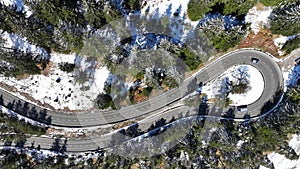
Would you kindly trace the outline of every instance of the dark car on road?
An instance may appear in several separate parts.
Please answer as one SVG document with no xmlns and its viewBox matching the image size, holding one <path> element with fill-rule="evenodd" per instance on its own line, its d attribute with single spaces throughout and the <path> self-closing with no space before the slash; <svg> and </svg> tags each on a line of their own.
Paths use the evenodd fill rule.
<svg viewBox="0 0 300 169">
<path fill-rule="evenodd" d="M 238 112 L 247 112 L 248 111 L 247 106 L 248 105 L 242 105 L 237 107 Z"/>
<path fill-rule="evenodd" d="M 250 60 L 254 63 L 258 64 L 259 63 L 259 59 L 255 58 L 253 58 Z"/>
</svg>

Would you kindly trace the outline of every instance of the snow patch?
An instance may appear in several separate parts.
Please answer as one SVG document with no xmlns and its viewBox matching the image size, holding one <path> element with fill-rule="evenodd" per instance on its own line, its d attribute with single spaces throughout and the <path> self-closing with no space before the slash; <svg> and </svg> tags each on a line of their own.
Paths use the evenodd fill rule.
<svg viewBox="0 0 300 169">
<path fill-rule="evenodd" d="M 246 142 L 242 140 L 239 140 L 237 144 L 235 145 L 239 148 L 241 148 L 242 144 Z"/>
<path fill-rule="evenodd" d="M 43 123 L 38 122 L 26 117 L 16 113 L 16 112 L 13 111 L 8 109 L 5 107 L 0 105 L 0 111 L 1 109 L 2 113 L 5 113 L 13 117 L 15 117 L 19 119 L 20 120 L 24 120 L 24 121 L 36 126 L 45 127 L 46 127 L 48 126 Z"/>
<path fill-rule="evenodd" d="M 269 17 L 272 11 L 272 8 L 270 7 L 262 7 L 262 10 L 260 6 L 259 10 L 255 5 L 253 8 L 249 10 L 245 18 L 246 23 L 250 23 L 251 30 L 256 34 L 258 33 L 263 26 L 267 26 L 269 22 Z"/>
<path fill-rule="evenodd" d="M 35 45 L 30 44 L 26 38 L 22 38 L 22 37 L 16 34 L 12 33 L 2 32 L 0 29 L 0 34 L 1 38 L 5 41 L 3 46 L 4 48 L 15 49 L 22 52 L 26 53 L 30 53 L 37 54 L 43 58 L 39 58 L 41 59 L 46 59 L 48 60 L 50 56 L 47 51 L 43 48 L 39 47 Z"/>
<path fill-rule="evenodd" d="M 48 150 L 42 150 L 44 149 L 39 150 L 26 148 L 22 148 L 13 146 L 0 146 L 0 149 L 3 150 L 14 150 L 21 153 L 28 155 L 31 157 L 33 157 L 35 159 L 42 160 L 49 157 L 61 156 L 65 155 L 57 152 L 56 152 Z"/>
<path fill-rule="evenodd" d="M 168 23 L 168 25 L 171 31 L 170 33 L 171 37 L 177 39 L 182 40 L 186 39 L 187 35 L 188 37 L 191 30 L 192 31 L 198 24 L 198 22 L 191 22 L 191 21 L 187 16 L 187 11 L 188 3 L 189 1 L 167 0 L 151 0 L 147 1 L 147 5 L 144 6 L 141 11 L 141 15 L 145 16 L 149 16 L 152 19 L 160 20 L 164 20 L 167 19 L 163 17 L 167 17 Z"/>
<path fill-rule="evenodd" d="M 300 135 L 298 135 L 294 134 L 292 137 L 292 138 L 289 142 L 289 146 L 294 149 L 297 155 L 300 155 Z M 300 163 L 300 160 L 299 161 Z"/>
<path fill-rule="evenodd" d="M 300 34 L 295 34 L 297 35 L 287 36 L 281 36 L 275 39 L 274 38 L 274 43 L 280 50 L 286 43 L 287 42 L 296 38 L 300 35 Z"/>
<path fill-rule="evenodd" d="M 234 94 L 230 93 L 228 97 L 229 97 L 229 99 L 233 101 L 233 105 L 237 106 L 242 105 L 247 105 L 252 103 L 259 99 L 264 89 L 264 82 L 262 74 L 255 68 L 252 66 L 247 65 L 249 76 L 249 85 L 251 89 L 245 93 L 243 94 Z M 229 73 L 227 76 L 229 76 L 229 79 L 232 79 L 232 73 Z M 235 69 L 234 67 L 233 70 Z M 228 71 L 230 72 L 230 70 Z"/>
<path fill-rule="evenodd" d="M 110 75 L 110 73 L 106 67 L 98 67 L 98 62 L 95 60 L 90 61 L 88 58 L 82 57 L 75 54 L 66 55 L 53 53 L 50 60 L 53 64 L 50 68 L 48 76 L 40 75 L 32 75 L 27 78 L 21 80 L 14 78 L 0 77 L 0 80 L 11 86 L 15 87 L 19 92 L 23 92 L 28 94 L 32 96 L 35 100 L 39 100 L 41 103 L 45 103 L 50 105 L 56 109 L 82 110 L 91 109 L 94 105 L 94 100 L 99 93 L 103 92 L 105 82 Z M 68 63 L 75 64 L 76 66 L 75 70 L 70 73 L 60 70 L 59 65 L 63 63 Z"/>
<path fill-rule="evenodd" d="M 288 159 L 283 155 L 274 152 L 270 154 L 269 153 L 268 158 L 269 158 L 271 162 L 273 162 L 275 169 L 285 169 L 300 168 L 300 159 L 296 160 L 292 160 Z M 289 146 L 294 149 L 297 155 L 300 155 L 300 135 L 294 134 L 293 133 L 292 138 L 289 142 Z"/>
<path fill-rule="evenodd" d="M 147 4 L 141 11 L 142 14 L 148 13 L 149 14 L 154 14 L 154 13 L 158 16 L 167 15 L 171 16 L 170 15 L 176 12 L 178 12 L 178 9 L 179 9 L 184 12 L 178 13 L 180 15 L 178 16 L 184 17 L 186 14 L 188 3 L 188 1 L 167 0 L 166 0 L 151 0 L 147 1 Z"/>
<path fill-rule="evenodd" d="M 268 157 L 269 158 L 272 163 L 273 161 L 274 167 L 276 169 L 285 169 L 300 168 L 300 160 L 292 160 L 288 159 L 283 155 L 276 153 L 272 152 L 274 153 L 269 154 Z"/>
<path fill-rule="evenodd" d="M 283 76 L 285 83 L 285 91 L 288 87 L 292 87 L 296 86 L 300 78 L 300 65 L 297 65 L 292 68 L 293 69 L 287 70 L 288 71 L 283 70 Z"/>
<path fill-rule="evenodd" d="M 222 79 L 228 78 L 229 81 L 234 81 L 234 76 L 233 78 L 234 73 L 240 66 L 244 66 L 247 71 L 249 75 L 249 89 L 246 93 L 242 94 L 235 94 L 229 93 L 228 97 L 233 103 L 231 104 L 236 106 L 243 105 L 247 105 L 252 103 L 259 99 L 259 98 L 263 92 L 264 88 L 264 82 L 263 78 L 261 74 L 255 67 L 248 65 L 237 65 L 239 66 L 234 66 L 227 70 L 220 76 L 215 80 L 205 85 L 202 89 L 202 93 L 205 93 L 209 99 L 215 98 L 218 93 L 219 95 L 219 91 L 216 88 Z"/>
<path fill-rule="evenodd" d="M 23 8 L 24 3 L 23 0 L 0 0 L 0 3 L 6 6 L 11 6 L 15 5 L 17 7 L 17 11 L 21 11 Z"/>
<path fill-rule="evenodd" d="M 53 53 L 52 53 L 51 55 L 52 57 L 51 61 L 55 64 L 66 63 L 74 64 L 79 65 L 80 65 L 81 57 L 78 55 L 74 53 L 70 54 Z"/>
<path fill-rule="evenodd" d="M 4 5 L 9 7 L 10 6 L 16 6 L 17 8 L 16 12 L 17 11 L 18 12 L 23 10 L 26 14 L 26 17 L 28 17 L 32 15 L 33 14 L 32 11 L 30 11 L 29 7 L 26 5 L 25 5 L 23 0 L 0 0 L 0 3 Z"/>
<path fill-rule="evenodd" d="M 26 16 L 28 19 L 33 13 L 30 9 L 30 7 L 26 5 L 24 5 L 23 8 L 24 12 L 25 10 Z"/>
<path fill-rule="evenodd" d="M 212 82 L 210 82 L 208 83 L 202 87 L 202 89 L 201 93 L 205 93 L 207 95 L 207 99 L 210 99 L 215 97 L 214 92 L 214 88 L 213 90 L 214 83 Z"/>
</svg>

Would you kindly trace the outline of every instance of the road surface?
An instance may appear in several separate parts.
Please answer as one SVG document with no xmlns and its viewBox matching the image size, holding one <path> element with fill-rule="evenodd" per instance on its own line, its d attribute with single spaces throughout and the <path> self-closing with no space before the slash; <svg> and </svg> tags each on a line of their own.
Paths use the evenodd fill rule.
<svg viewBox="0 0 300 169">
<path fill-rule="evenodd" d="M 191 77 L 187 78 L 180 87 L 170 90 L 159 96 L 152 98 L 147 101 L 131 106 L 126 107 L 115 111 L 105 111 L 85 112 L 77 114 L 70 114 L 46 110 L 47 117 L 51 117 L 50 125 L 62 127 L 82 127 L 97 126 L 119 122 L 138 117 L 163 108 L 167 105 L 181 99 L 183 97 L 190 93 L 194 92 L 197 88 L 199 83 L 201 82 L 205 84 L 219 76 L 225 71 L 234 65 L 245 64 L 251 65 L 259 70 L 263 76 L 265 87 L 264 85 L 264 90 L 260 98 L 256 101 L 248 106 L 248 112 L 251 117 L 259 116 L 261 114 L 261 110 L 267 101 L 271 101 L 275 93 L 283 89 L 283 76 L 280 68 L 274 60 L 268 54 L 252 49 L 241 49 L 223 56 L 205 67 L 196 73 Z M 94 150 L 100 147 L 106 147 L 109 143 L 111 139 L 110 134 L 105 136 L 100 136 L 96 138 L 84 140 L 68 140 L 67 145 L 67 151 L 81 151 Z M 35 145 L 39 145 L 43 148 L 48 149 L 53 145 L 54 139 L 52 138 L 33 137 L 27 140 L 26 146 L 30 146 L 30 142 L 35 141 Z M 10 102 L 15 102 L 19 100 L 23 103 L 26 102 L 0 89 L 0 93 L 4 100 L 4 104 L 8 104 Z M 177 114 L 182 113 L 183 109 L 175 109 L 170 112 Z M 255 58 L 259 59 L 259 63 L 253 63 L 250 58 Z M 43 111 L 43 108 L 35 106 L 38 111 Z M 28 104 L 29 108 L 30 107 L 35 105 Z M 150 124 L 155 121 L 151 121 L 147 122 Z"/>
</svg>

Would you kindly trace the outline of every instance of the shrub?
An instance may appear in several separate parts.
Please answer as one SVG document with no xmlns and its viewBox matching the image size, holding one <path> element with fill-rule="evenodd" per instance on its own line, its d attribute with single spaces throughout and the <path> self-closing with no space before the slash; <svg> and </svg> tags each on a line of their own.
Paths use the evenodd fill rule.
<svg viewBox="0 0 300 169">
<path fill-rule="evenodd" d="M 289 90 L 287 94 L 288 98 L 293 102 L 297 104 L 300 104 L 300 89 L 299 88 L 295 88 L 290 90 Z"/>
<path fill-rule="evenodd" d="M 145 72 L 144 71 L 140 71 L 142 72 L 137 73 L 135 77 L 137 80 L 142 80 L 144 77 Z"/>
<path fill-rule="evenodd" d="M 241 94 L 246 92 L 249 86 L 247 85 L 249 84 L 245 84 L 241 83 L 242 84 L 234 85 L 232 87 L 232 93 L 234 93 Z"/>
<path fill-rule="evenodd" d="M 153 88 L 151 87 L 145 87 L 147 88 L 143 88 L 143 93 L 142 91 L 143 96 L 149 97 L 151 93 Z"/>
<path fill-rule="evenodd" d="M 260 0 L 260 2 L 267 6 L 278 6 L 281 2 L 282 4 L 282 0 Z"/>
<path fill-rule="evenodd" d="M 75 64 L 73 64 L 65 62 L 66 63 L 63 63 L 59 64 L 59 68 L 63 71 L 67 72 L 68 73 L 73 72 L 75 67 Z"/>
<path fill-rule="evenodd" d="M 196 21 L 202 19 L 206 13 L 210 11 L 210 5 L 200 0 L 190 0 L 188 4 L 188 6 L 187 13 L 189 17 L 192 21 Z"/>
<path fill-rule="evenodd" d="M 285 54 L 289 54 L 290 53 L 294 50 L 298 48 L 300 48 L 300 37 L 296 38 L 287 42 L 283 47 L 282 50 L 286 51 L 285 52 Z"/>
<path fill-rule="evenodd" d="M 111 96 L 109 94 L 101 93 L 97 96 L 96 100 L 96 104 L 97 108 L 102 109 L 106 109 L 110 107 L 114 108 L 113 109 L 115 108 L 114 103 Z"/>
<path fill-rule="evenodd" d="M 174 78 L 167 75 L 164 79 L 163 84 L 164 84 L 170 89 L 174 88 L 179 87 L 179 84 L 177 82 Z"/>
<path fill-rule="evenodd" d="M 140 10 L 141 9 L 140 0 L 124 0 L 123 3 L 123 7 L 124 5 L 126 9 L 127 8 L 131 10 Z"/>
<path fill-rule="evenodd" d="M 179 54 L 177 54 L 179 58 L 181 58 L 190 69 L 193 70 L 197 69 L 198 67 L 202 62 L 194 52 L 190 49 L 186 47 L 186 48 L 181 49 L 178 53 Z"/>
</svg>

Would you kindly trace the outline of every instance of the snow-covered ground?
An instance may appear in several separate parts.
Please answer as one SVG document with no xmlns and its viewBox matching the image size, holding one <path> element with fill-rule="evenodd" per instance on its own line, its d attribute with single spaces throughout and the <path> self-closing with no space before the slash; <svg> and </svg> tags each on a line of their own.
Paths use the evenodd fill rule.
<svg viewBox="0 0 300 169">
<path fill-rule="evenodd" d="M 256 34 L 261 31 L 264 27 L 269 27 L 270 20 L 269 18 L 273 10 L 273 7 L 267 7 L 260 5 L 259 6 L 255 6 L 251 9 L 248 12 L 245 18 L 246 23 L 249 23 L 250 25 L 251 30 Z M 280 50 L 286 43 L 287 42 L 294 39 L 299 36 L 300 36 L 300 34 L 294 34 L 296 35 L 288 36 L 284 36 L 280 35 L 280 36 L 273 39 L 275 46 L 277 46 L 279 50 L 278 49 L 278 53 L 281 57 L 282 56 L 284 55 L 284 52 Z"/>
<path fill-rule="evenodd" d="M 23 0 L 0 0 L 0 3 L 6 6 L 14 6 L 14 4 L 17 8 L 16 12 L 17 11 L 22 11 L 22 9 L 24 13 L 25 12 L 27 17 L 30 17 L 28 16 L 32 15 L 32 11 L 30 11 L 30 8 L 26 5 L 25 5 Z"/>
<path fill-rule="evenodd" d="M 283 56 L 285 53 L 282 51 L 281 50 L 286 43 L 291 40 L 293 40 L 298 37 L 300 36 L 300 34 L 294 34 L 296 35 L 288 36 L 281 36 L 273 40 L 275 45 L 277 46 L 279 50 L 278 49 L 278 54 L 281 56 Z"/>
<path fill-rule="evenodd" d="M 229 99 L 233 101 L 232 105 L 237 105 L 235 106 L 241 105 L 245 105 L 250 104 L 254 102 L 259 99 L 259 98 L 263 92 L 264 88 L 264 81 L 262 75 L 257 69 L 252 66 L 248 66 L 247 64 L 249 76 L 249 82 L 250 90 L 247 92 L 243 94 L 232 94 L 230 93 L 228 97 L 229 97 Z M 226 76 L 229 76 L 229 79 L 232 79 L 232 73 L 230 73 Z M 235 68 L 234 67 L 232 71 L 234 71 Z"/>
<path fill-rule="evenodd" d="M 44 149 L 39 150 L 26 148 L 21 148 L 13 146 L 1 146 L 0 149 L 3 150 L 7 149 L 8 150 L 15 150 L 16 152 L 25 154 L 30 156 L 34 158 L 34 159 L 41 160 L 42 160 L 49 157 L 54 157 L 59 155 L 62 156 L 63 154 L 48 150 L 42 150 Z"/>
<path fill-rule="evenodd" d="M 188 0 L 181 1 L 177 0 L 147 0 L 147 5 L 144 6 L 141 11 L 141 15 L 146 15 L 152 19 L 163 20 L 167 18 L 168 22 L 168 25 L 171 31 L 170 34 L 171 37 L 176 39 L 183 40 L 185 39 L 193 28 L 196 27 L 199 21 L 191 22 L 191 21 L 187 16 L 187 12 Z"/>
<path fill-rule="evenodd" d="M 17 7 L 17 11 L 21 11 L 23 7 L 24 3 L 23 0 L 0 0 L 0 3 L 6 6 L 11 6 L 15 5 Z"/>
<path fill-rule="evenodd" d="M 272 11 L 272 9 L 271 7 L 267 7 L 259 6 L 261 7 L 254 6 L 253 8 L 249 10 L 245 18 L 246 23 L 250 23 L 251 24 L 250 27 L 252 31 L 256 34 L 260 31 L 260 29 L 264 27 L 264 26 L 268 26 L 269 21 L 269 17 Z"/>
<path fill-rule="evenodd" d="M 234 94 L 230 93 L 228 97 L 232 102 L 232 105 L 238 106 L 241 105 L 245 105 L 250 104 L 258 100 L 262 93 L 264 89 L 264 83 L 263 78 L 261 74 L 257 69 L 252 66 L 248 65 L 237 65 L 239 66 L 234 66 L 227 70 L 219 77 L 215 80 L 202 87 L 202 93 L 208 94 L 207 95 L 209 100 L 210 99 L 215 98 L 219 93 L 220 84 L 220 80 L 227 78 L 231 81 L 235 82 L 235 78 L 232 76 L 236 74 L 236 70 L 241 66 L 244 67 L 247 72 L 249 76 L 249 89 L 246 93 L 240 94 Z"/>
<path fill-rule="evenodd" d="M 12 78 L 8 78 L 0 77 L 0 79 L 15 87 L 20 91 L 32 95 L 35 99 L 48 104 L 55 108 L 60 109 L 68 108 L 72 110 L 85 109 L 91 108 L 93 105 L 93 101 L 97 94 L 103 91 L 104 82 L 106 81 L 109 76 L 109 71 L 104 67 L 98 67 L 96 61 L 92 63 L 87 61 L 87 58 L 73 54 L 67 55 L 53 53 L 50 60 L 53 62 L 50 72 L 47 76 L 41 75 L 37 75 L 31 76 L 25 79 L 19 80 Z M 166 16 L 168 20 L 168 25 L 171 29 L 171 36 L 181 40 L 188 36 L 191 30 L 191 24 L 193 28 L 200 22 L 191 22 L 187 15 L 188 0 L 184 1 L 168 0 L 149 0 L 145 6 L 141 9 L 141 14 L 156 19 L 164 19 Z M 268 7 L 253 7 L 246 16 L 246 22 L 251 23 L 251 27 L 254 32 L 258 33 L 261 24 L 266 25 L 268 24 L 268 17 L 272 11 L 272 9 Z M 45 50 L 34 45 L 29 44 L 26 39 L 14 34 L 9 34 L 5 32 L 2 33 L 2 37 L 7 40 L 6 45 L 8 48 L 13 46 L 22 51 L 26 52 L 30 51 L 43 55 L 47 54 Z M 242 95 L 230 94 L 229 97 L 235 105 L 250 103 L 258 99 L 263 89 L 264 84 L 259 83 L 254 83 L 251 79 L 250 84 L 251 88 L 256 90 L 249 90 L 247 93 Z M 58 65 L 64 62 L 75 63 L 80 71 L 85 72 L 90 76 L 84 83 L 79 84 L 72 73 L 67 73 L 60 70 Z M 25 8 L 23 0 L 0 0 L 0 2 L 7 5 L 16 4 L 20 9 Z M 263 83 L 262 78 L 259 72 L 251 67 L 249 66 L 251 77 L 255 77 L 256 81 L 260 81 Z M 214 96 L 213 89 L 209 89 L 209 86 L 204 86 L 204 91 L 206 88 L 206 92 L 212 99 Z M 84 87 L 86 91 L 82 91 Z"/>
<path fill-rule="evenodd" d="M 99 67 L 98 61 L 92 62 L 87 62 L 88 59 L 74 54 L 67 55 L 55 53 L 51 55 L 50 61 L 54 63 L 50 68 L 50 72 L 46 76 L 42 75 L 33 75 L 21 80 L 13 78 L 0 77 L 0 80 L 11 86 L 15 87 L 20 92 L 28 93 L 30 95 L 35 99 L 43 103 L 47 103 L 56 109 L 62 109 L 67 108 L 71 110 L 80 110 L 92 108 L 94 104 L 93 101 L 97 95 L 99 93 L 103 91 L 104 83 L 106 81 L 110 74 L 106 67 Z M 191 29 L 190 22 L 191 22 L 186 16 L 188 1 L 165 0 L 161 1 L 151 0 L 153 1 L 147 1 L 147 5 L 141 10 L 141 14 L 149 16 L 156 19 L 161 19 L 166 16 L 168 19 L 168 24 L 171 29 L 170 36 L 176 39 L 184 39 L 189 33 Z M 26 39 L 14 34 L 9 34 L 3 31 L 2 36 L 6 41 L 5 47 L 9 48 L 14 47 L 21 51 L 42 54 L 49 54 L 43 49 L 29 43 Z M 64 72 L 59 69 L 59 64 L 64 62 L 75 63 L 78 70 L 77 74 Z M 14 4 L 18 6 L 18 10 L 24 10 L 24 0 L 0 0 L 0 3 L 3 3 L 8 6 Z M 83 83 L 79 83 L 76 76 L 82 72 L 86 72 L 89 77 Z"/>
<path fill-rule="evenodd" d="M 299 35 L 300 37 L 300 34 L 295 34 L 297 35 L 287 36 L 281 36 L 275 39 L 274 40 L 274 44 L 280 49 L 283 47 L 286 42 L 294 39 L 298 37 Z"/>
<path fill-rule="evenodd" d="M 8 48 L 12 48 L 16 49 L 25 53 L 32 53 L 37 54 L 43 58 L 45 59 L 49 59 L 50 57 L 47 51 L 46 50 L 35 45 L 30 44 L 27 40 L 26 38 L 22 38 L 22 37 L 16 34 L 12 33 L 2 32 L 4 31 L 0 30 L 0 36 L 5 42 L 3 45 L 3 47 Z"/>
<path fill-rule="evenodd" d="M 46 50 L 35 45 L 30 44 L 26 39 L 14 34 L 10 34 L 6 32 L 2 32 L 0 34 L 5 41 L 4 47 L 9 48 L 15 48 L 26 53 L 30 52 L 47 59 L 50 59 L 51 66 L 48 75 L 32 75 L 23 79 L 11 78 L 0 76 L 0 81 L 4 82 L 9 85 L 15 87 L 19 92 L 23 92 L 29 94 L 35 99 L 48 104 L 57 109 L 62 109 L 67 108 L 71 110 L 82 110 L 92 108 L 94 104 L 93 100 L 95 99 L 100 92 L 103 92 L 104 84 L 110 73 L 106 67 L 101 67 L 95 58 L 82 57 L 75 54 L 66 55 L 64 54 L 53 53 L 49 55 Z M 77 65 L 74 72 L 70 73 L 62 71 L 58 66 L 63 63 L 69 63 Z M 82 77 L 77 77 L 82 74 Z"/>
<path fill-rule="evenodd" d="M 183 12 L 178 14 L 180 15 L 178 16 L 183 17 L 186 15 L 187 7 L 189 1 L 187 0 L 183 1 L 169 0 L 148 0 L 147 3 L 147 4 L 141 11 L 142 14 L 145 14 L 147 10 L 148 15 L 149 14 L 156 14 L 157 16 L 162 15 L 171 15 L 175 12 L 181 12 L 178 10 L 181 10 Z"/>
<path fill-rule="evenodd" d="M 296 160 L 292 160 L 288 159 L 283 155 L 274 152 L 270 154 L 269 153 L 268 158 L 273 162 L 275 169 L 289 169 L 300 168 L 300 159 Z M 292 139 L 289 142 L 289 146 L 294 149 L 297 155 L 300 155 L 300 136 L 298 135 L 293 135 Z"/>
<path fill-rule="evenodd" d="M 296 86 L 298 81 L 300 78 L 300 65 L 297 65 L 291 68 L 286 70 L 282 70 L 283 72 L 283 76 L 285 83 L 285 91 L 286 91 L 288 87 L 292 87 Z"/>
<path fill-rule="evenodd" d="M 24 121 L 33 125 L 43 127 L 47 127 L 47 125 L 38 122 L 33 120 L 21 115 L 14 112 L 15 111 L 10 110 L 5 107 L 0 105 L 0 111 L 1 109 L 2 113 L 5 113 L 13 117 L 15 117 L 19 119 L 20 120 L 24 120 Z"/>
<path fill-rule="evenodd" d="M 94 104 L 93 100 L 95 99 L 100 92 L 103 92 L 104 84 L 110 73 L 106 67 L 97 67 L 97 61 L 91 62 L 87 61 L 88 58 L 82 57 L 75 54 L 68 55 L 53 53 L 50 60 L 53 63 L 47 76 L 43 75 L 32 75 L 24 79 L 9 78 L 5 77 L 0 77 L 1 81 L 3 81 L 9 85 L 15 87 L 18 91 L 23 92 L 30 94 L 33 98 L 42 102 L 50 105 L 56 109 L 62 109 L 67 108 L 71 110 L 82 110 L 92 108 Z M 64 62 L 76 64 L 74 65 L 79 66 L 78 71 L 81 72 L 85 72 L 87 78 L 81 83 L 78 82 L 78 75 L 73 73 L 67 73 L 59 69 L 59 64 Z"/>
<path fill-rule="evenodd" d="M 295 169 L 300 168 L 300 160 L 292 160 L 288 159 L 283 155 L 276 153 L 272 153 L 268 155 L 268 158 L 273 162 L 274 166 L 275 169 Z"/>
</svg>

